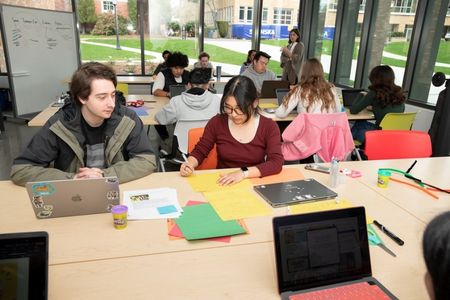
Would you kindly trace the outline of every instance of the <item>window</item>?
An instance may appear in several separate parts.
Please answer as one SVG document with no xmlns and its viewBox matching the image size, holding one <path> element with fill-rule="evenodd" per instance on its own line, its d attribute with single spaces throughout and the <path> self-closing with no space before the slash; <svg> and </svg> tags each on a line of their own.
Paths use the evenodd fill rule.
<svg viewBox="0 0 450 300">
<path fill-rule="evenodd" d="M 102 12 L 106 13 L 109 12 L 114 12 L 114 8 L 113 1 L 110 1 L 104 0 L 102 4 Z"/>
<path fill-rule="evenodd" d="M 263 8 L 262 17 L 262 23 L 267 23 L 268 21 L 268 8 Z"/>
<path fill-rule="evenodd" d="M 274 24 L 292 24 L 292 10 L 290 9 L 279 8 L 275 8 L 274 11 Z"/>
<path fill-rule="evenodd" d="M 253 8 L 251 7 L 247 7 L 247 20 L 245 20 L 249 23 L 251 23 L 253 19 Z"/>
<path fill-rule="evenodd" d="M 396 0 L 395 2 L 394 0 L 391 9 L 391 11 L 394 13 L 415 13 L 415 9 L 417 4 L 417 0 Z"/>
<path fill-rule="evenodd" d="M 240 6 L 239 15 L 239 20 L 240 22 L 244 22 L 245 20 L 245 8 L 244 6 Z"/>
</svg>

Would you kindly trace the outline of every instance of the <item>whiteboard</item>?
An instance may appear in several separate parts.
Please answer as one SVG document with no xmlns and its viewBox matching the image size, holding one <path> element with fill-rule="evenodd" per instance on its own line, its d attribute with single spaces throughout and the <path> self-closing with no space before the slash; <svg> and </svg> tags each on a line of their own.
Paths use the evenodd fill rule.
<svg viewBox="0 0 450 300">
<path fill-rule="evenodd" d="M 0 6 L 0 14 L 3 38 L 9 77 L 13 107 L 15 116 L 38 112 L 49 106 L 62 92 L 69 90 L 68 83 L 72 74 L 79 66 L 79 54 L 74 14 L 69 12 L 53 11 L 22 7 Z"/>
</svg>

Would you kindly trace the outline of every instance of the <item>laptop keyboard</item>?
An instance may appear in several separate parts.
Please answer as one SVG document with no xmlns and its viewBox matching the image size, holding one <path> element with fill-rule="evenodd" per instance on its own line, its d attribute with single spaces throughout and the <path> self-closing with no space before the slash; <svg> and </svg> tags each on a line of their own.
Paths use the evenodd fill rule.
<svg viewBox="0 0 450 300">
<path fill-rule="evenodd" d="M 352 299 L 364 300 L 374 299 L 372 300 L 392 299 L 384 293 L 377 285 L 371 285 L 366 282 L 362 282 L 338 287 L 321 290 L 305 293 L 290 296 L 288 300 L 311 300 L 319 299 L 348 300 Z"/>
</svg>

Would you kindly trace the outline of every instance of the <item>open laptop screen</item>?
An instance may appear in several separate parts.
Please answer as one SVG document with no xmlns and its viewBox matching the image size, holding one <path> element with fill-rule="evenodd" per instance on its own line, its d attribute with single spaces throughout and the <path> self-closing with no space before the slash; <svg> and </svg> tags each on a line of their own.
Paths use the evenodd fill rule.
<svg viewBox="0 0 450 300">
<path fill-rule="evenodd" d="M 299 290 L 362 278 L 371 275 L 370 257 L 369 252 L 364 207 L 355 208 L 273 218 L 274 239 L 279 287 L 280 293 L 288 291 Z"/>
<path fill-rule="evenodd" d="M 22 233 L 0 234 L 0 299 L 34 299 L 38 300 L 47 298 L 48 262 L 48 234 L 45 232 L 31 232 L 27 233 Z"/>
</svg>

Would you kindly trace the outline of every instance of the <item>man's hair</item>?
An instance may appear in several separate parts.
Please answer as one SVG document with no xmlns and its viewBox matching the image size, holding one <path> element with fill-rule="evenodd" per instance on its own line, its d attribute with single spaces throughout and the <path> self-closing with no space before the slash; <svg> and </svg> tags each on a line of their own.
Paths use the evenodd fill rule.
<svg viewBox="0 0 450 300">
<path fill-rule="evenodd" d="M 198 58 L 200 61 L 202 57 L 207 57 L 209 61 L 210 58 L 210 55 L 209 54 L 205 52 L 201 52 L 198 57 Z"/>
<path fill-rule="evenodd" d="M 266 58 L 269 59 L 271 58 L 271 56 L 265 52 L 261 51 L 257 51 L 255 55 L 253 60 L 257 60 L 255 61 L 259 60 L 259 59 L 261 56 Z"/>
<path fill-rule="evenodd" d="M 89 62 L 81 65 L 79 69 L 74 73 L 71 80 L 70 89 L 71 96 L 73 100 L 79 105 L 81 105 L 80 99 L 87 99 L 91 93 L 91 84 L 94 79 L 102 79 L 109 80 L 113 83 L 115 88 L 117 85 L 117 80 L 116 75 L 114 71 L 111 67 L 105 65 L 97 62 Z"/>
<path fill-rule="evenodd" d="M 192 70 L 189 75 L 189 82 L 193 85 L 200 85 L 207 84 L 209 81 L 211 76 L 210 69 L 209 70 L 206 68 L 196 68 Z"/>
<path fill-rule="evenodd" d="M 180 52 L 173 52 L 169 57 L 167 61 L 167 65 L 169 68 L 174 67 L 180 67 L 184 68 L 188 66 L 189 62 L 187 55 L 184 54 Z"/>
<path fill-rule="evenodd" d="M 171 52 L 168 50 L 164 50 L 162 53 L 162 57 L 163 57 L 167 54 L 171 55 Z"/>
</svg>

